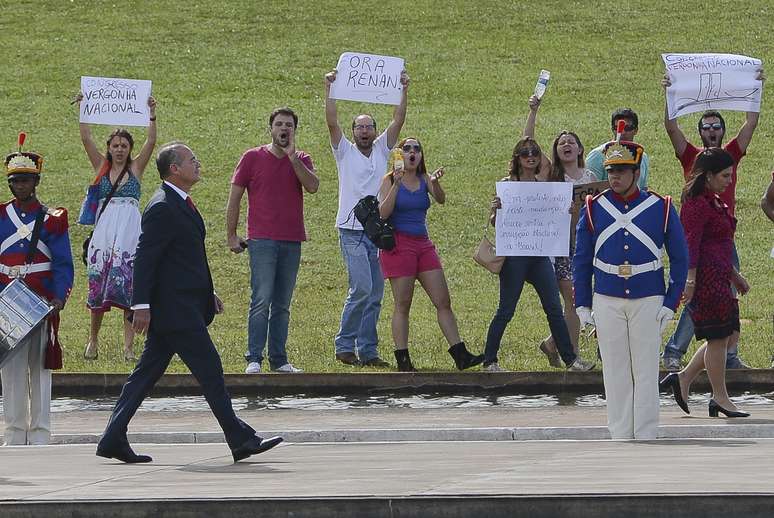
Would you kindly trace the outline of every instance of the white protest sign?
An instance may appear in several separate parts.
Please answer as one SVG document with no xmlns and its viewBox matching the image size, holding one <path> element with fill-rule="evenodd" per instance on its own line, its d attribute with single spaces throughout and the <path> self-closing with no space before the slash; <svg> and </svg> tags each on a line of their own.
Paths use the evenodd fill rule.
<svg viewBox="0 0 774 518">
<path fill-rule="evenodd" d="M 404 69 L 404 60 L 401 58 L 353 52 L 345 52 L 340 57 L 336 68 L 337 72 L 336 79 L 332 84 L 330 90 L 330 97 L 334 99 L 383 104 L 398 105 L 401 100 L 402 86 L 400 80 L 401 74 Z"/>
<path fill-rule="evenodd" d="M 94 77 L 81 76 L 81 90 L 83 97 L 80 107 L 80 122 L 116 126 L 149 126 L 149 112 L 148 101 L 151 91 L 151 81 L 130 79 Z"/>
<path fill-rule="evenodd" d="M 513 182 L 503 181 L 496 184 L 497 195 L 501 200 L 502 208 L 497 211 L 495 232 L 496 242 L 496 255 L 501 256 L 540 256 L 567 257 L 569 253 L 571 207 L 573 192 L 573 184 L 569 182 Z"/>
<path fill-rule="evenodd" d="M 670 120 L 690 113 L 708 110 L 731 110 L 749 112 L 759 112 L 764 82 L 756 79 L 759 70 L 762 66 L 762 60 L 750 57 L 730 54 L 689 54 L 667 53 L 662 56 L 671 84 L 666 91 L 668 115 Z"/>
</svg>

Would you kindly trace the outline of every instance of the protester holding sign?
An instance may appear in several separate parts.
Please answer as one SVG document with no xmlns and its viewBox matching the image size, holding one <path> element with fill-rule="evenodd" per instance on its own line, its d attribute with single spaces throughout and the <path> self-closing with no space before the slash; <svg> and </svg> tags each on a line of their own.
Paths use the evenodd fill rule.
<svg viewBox="0 0 774 518">
<path fill-rule="evenodd" d="M 404 165 L 394 164 L 392 171 L 383 178 L 379 192 L 380 214 L 383 219 L 389 219 L 395 229 L 395 247 L 391 250 L 380 250 L 379 257 L 384 278 L 389 279 L 394 299 L 394 309 L 391 326 L 395 348 L 394 352 L 399 371 L 408 372 L 416 370 L 411 361 L 408 348 L 409 316 L 416 280 L 420 282 L 436 309 L 438 323 L 450 347 L 448 351 L 460 371 L 482 363 L 483 355 L 475 355 L 469 352 L 460 337 L 456 319 L 451 307 L 450 296 L 444 272 L 434 244 L 429 238 L 426 222 L 426 215 L 431 203 L 430 196 L 439 204 L 445 203 L 446 195 L 439 180 L 445 175 L 442 167 L 428 174 L 425 164 L 423 147 L 417 138 L 404 138 L 398 145 Z"/>
<path fill-rule="evenodd" d="M 673 315 L 685 283 L 688 258 L 682 226 L 670 198 L 638 189 L 639 166 L 644 150 L 637 142 L 613 141 L 605 145 L 605 163 L 611 188 L 594 197 L 588 196 L 577 227 L 576 251 L 572 261 L 577 313 L 583 326 L 595 324 L 601 353 L 610 434 L 613 439 L 655 439 L 657 435 L 659 406 L 658 371 L 660 337 Z M 665 290 L 662 254 L 665 247 L 669 258 L 670 280 Z"/>
<path fill-rule="evenodd" d="M 495 315 L 488 329 L 483 369 L 489 372 L 496 372 L 505 370 L 499 364 L 497 356 L 505 329 L 513 317 L 525 282 L 532 284 L 539 297 L 558 350 L 562 360 L 570 371 L 587 371 L 593 368 L 594 364 L 583 360 L 576 354 L 562 311 L 555 272 L 548 257 L 542 256 L 506 256 L 503 266 L 499 274 L 499 304 Z M 543 154 L 537 143 L 532 137 L 524 136 L 515 146 L 510 164 L 509 175 L 501 181 L 518 181 L 531 182 L 538 181 L 537 176 Z M 495 226 L 497 210 L 503 209 L 500 197 L 495 197 L 492 202 L 491 224 Z"/>
<path fill-rule="evenodd" d="M 755 111 L 746 112 L 745 122 L 735 137 L 725 145 L 722 145 L 726 131 L 725 122 L 720 112 L 714 110 L 704 111 L 700 118 L 697 127 L 704 149 L 722 146 L 734 159 L 730 186 L 718 195 L 729 206 L 730 214 L 734 217 L 736 198 L 737 168 L 751 141 L 759 120 L 759 112 Z M 664 349 L 663 364 L 665 369 L 675 371 L 680 369 L 682 357 L 686 352 L 693 338 L 694 330 L 689 311 L 683 311 L 674 334 L 670 337 Z M 689 142 L 679 126 L 676 118 L 670 119 L 668 103 L 665 102 L 665 112 L 664 125 L 673 146 L 676 156 L 682 165 L 685 182 L 690 180 L 692 168 L 696 158 L 702 150 Z M 739 334 L 737 330 L 730 338 L 727 353 L 726 368 L 732 369 L 749 368 L 738 356 L 738 346 Z M 735 244 L 731 251 L 734 268 L 740 271 L 740 262 Z M 673 84 L 667 72 L 661 82 L 666 91 Z M 757 76 L 758 81 L 764 80 L 763 69 L 759 68 Z"/>
<path fill-rule="evenodd" d="M 579 137 L 576 133 L 565 130 L 559 133 L 552 144 L 552 157 L 548 162 L 549 168 L 548 181 L 555 182 L 570 182 L 575 185 L 597 182 L 597 178 L 593 171 L 585 167 L 584 148 Z M 580 324 L 575 311 L 574 296 L 572 282 L 572 273 L 571 258 L 574 253 L 575 232 L 572 224 L 569 257 L 555 257 L 553 264 L 564 306 L 564 316 L 576 355 L 578 350 Z M 550 335 L 540 343 L 539 348 L 547 357 L 550 365 L 559 368 L 563 365 L 553 336 Z M 534 95 L 529 99 L 530 115 L 524 134 L 534 138 L 536 116 L 541 100 Z M 572 221 L 577 222 L 579 204 L 573 203 L 571 207 Z"/>
<path fill-rule="evenodd" d="M 88 124 L 80 122 L 80 134 L 85 151 L 96 174 L 93 185 L 98 186 L 99 198 L 95 228 L 88 245 L 86 260 L 88 283 L 87 305 L 91 313 L 91 321 L 89 339 L 83 354 L 85 359 L 94 360 L 98 358 L 99 333 L 105 313 L 113 306 L 122 309 L 125 317 L 129 317 L 132 293 L 132 266 L 139 237 L 141 216 L 139 210 L 142 176 L 155 147 L 157 132 L 155 99 L 151 96 L 147 100 L 150 116 L 147 137 L 139 153 L 132 158 L 134 140 L 130 132 L 120 128 L 114 130 L 107 138 L 105 154 L 101 153 L 93 138 Z M 124 346 L 123 355 L 126 361 L 136 361 L 133 347 L 134 333 L 131 323 L 124 317 Z M 84 95 L 78 94 L 75 101 L 81 103 Z"/>
<path fill-rule="evenodd" d="M 326 99 L 325 104 L 326 119 L 339 179 L 339 197 L 336 221 L 341 251 L 347 270 L 349 287 L 341 318 L 341 323 L 334 340 L 336 359 L 345 364 L 384 367 L 389 365 L 379 357 L 377 328 L 384 288 L 384 284 L 378 258 L 378 248 L 365 235 L 362 225 L 353 215 L 353 207 L 364 197 L 377 195 L 382 178 L 387 170 L 390 151 L 395 145 L 406 117 L 409 78 L 405 71 L 401 74 L 402 95 L 400 103 L 395 107 L 392 120 L 383 132 L 377 136 L 377 122 L 371 114 L 360 114 L 352 120 L 352 142 L 345 137 L 338 122 L 336 100 L 331 97 L 331 86 L 336 81 L 337 71 L 333 70 L 325 76 Z"/>
</svg>

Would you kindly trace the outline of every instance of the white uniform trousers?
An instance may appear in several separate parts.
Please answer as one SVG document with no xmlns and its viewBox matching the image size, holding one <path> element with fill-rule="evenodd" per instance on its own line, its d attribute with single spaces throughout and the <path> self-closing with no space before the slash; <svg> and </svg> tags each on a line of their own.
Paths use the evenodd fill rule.
<svg viewBox="0 0 774 518">
<path fill-rule="evenodd" d="M 593 297 L 594 318 L 603 365 L 603 374 L 607 405 L 608 427 L 612 439 L 628 439 L 649 440 L 657 438 L 659 414 L 659 392 L 658 388 L 660 337 L 657 315 L 663 304 L 663 296 L 655 296 L 633 299 L 627 299 L 607 296 L 595 293 Z"/>
<path fill-rule="evenodd" d="M 44 369 L 44 362 L 48 331 L 47 321 L 41 328 L 27 338 L 29 342 L 25 348 L 4 365 L 0 372 L 2 380 L 3 410 L 5 423 L 4 438 L 5 445 L 40 445 L 49 444 L 50 437 L 51 370 Z"/>
</svg>

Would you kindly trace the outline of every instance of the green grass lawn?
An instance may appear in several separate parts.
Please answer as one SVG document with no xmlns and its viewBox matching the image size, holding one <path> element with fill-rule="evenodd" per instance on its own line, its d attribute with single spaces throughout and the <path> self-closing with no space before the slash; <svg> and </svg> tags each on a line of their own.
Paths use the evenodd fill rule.
<svg viewBox="0 0 774 518">
<path fill-rule="evenodd" d="M 664 130 L 661 52 L 725 52 L 751 55 L 769 63 L 774 55 L 768 20 L 774 19 L 774 8 L 765 0 L 736 2 L 732 10 L 720 3 L 688 2 L 525 2 L 479 1 L 364 3 L 337 1 L 195 3 L 172 0 L 161 2 L 1 1 L 0 35 L 0 150 L 13 151 L 18 130 L 29 131 L 28 146 L 47 158 L 39 196 L 48 204 L 68 207 L 75 255 L 89 229 L 74 224 L 83 194 L 93 175 L 78 136 L 78 113 L 69 101 L 79 88 L 81 75 L 151 79 L 158 104 L 159 144 L 174 139 L 187 141 L 201 160 L 204 179 L 192 192 L 208 226 L 207 246 L 216 286 L 228 309 L 210 328 L 228 372 L 243 371 L 249 289 L 248 254 L 232 255 L 225 246 L 224 211 L 232 170 L 244 149 L 268 142 L 268 114 L 275 106 L 290 105 L 301 116 L 297 145 L 311 154 L 322 182 L 318 193 L 304 198 L 308 235 L 293 303 L 288 351 L 291 362 L 309 371 L 352 371 L 334 362 L 332 344 L 347 286 L 335 229 L 337 182 L 323 111 L 323 76 L 346 50 L 402 56 L 412 80 L 407 121 L 402 134 L 422 138 L 429 168 L 446 166 L 447 204 L 430 209 L 428 227 L 443 260 L 462 335 L 473 351 L 482 351 L 487 327 L 497 305 L 497 278 L 473 263 L 470 255 L 479 240 L 496 180 L 502 177 L 527 114 L 527 102 L 541 67 L 553 73 L 539 116 L 537 138 L 545 149 L 563 128 L 577 131 L 588 150 L 609 138 L 609 114 L 620 106 L 632 106 L 640 116 L 639 140 L 651 157 L 651 187 L 660 193 L 678 195 L 683 175 Z M 753 291 L 741 301 L 743 357 L 757 368 L 767 366 L 772 351 L 773 264 L 774 227 L 757 207 L 774 163 L 774 124 L 765 99 L 761 122 L 739 173 L 737 246 Z M 81 356 L 88 332 L 85 269 L 77 262 L 75 287 L 62 321 L 66 371 L 128 372 L 130 366 L 121 360 L 120 311 L 106 316 L 99 361 L 87 364 Z M 537 370 L 549 368 L 536 347 L 548 328 L 534 291 L 527 286 L 502 344 L 501 365 L 512 370 Z M 419 289 L 413 306 L 410 341 L 415 365 L 424 370 L 453 368 L 429 300 Z M 372 111 L 383 128 L 393 107 L 339 102 L 342 127 L 360 111 Z M 389 324 L 392 302 L 388 286 L 379 327 L 382 356 L 393 362 Z M 151 166 L 144 182 L 143 204 L 159 184 Z M 726 113 L 730 139 L 742 123 L 742 113 Z M 680 120 L 689 138 L 696 143 L 696 115 Z M 108 135 L 109 127 L 93 128 L 98 143 Z M 137 129 L 134 140 L 143 142 L 143 130 Z M 186 372 L 180 361 L 172 369 Z"/>
</svg>

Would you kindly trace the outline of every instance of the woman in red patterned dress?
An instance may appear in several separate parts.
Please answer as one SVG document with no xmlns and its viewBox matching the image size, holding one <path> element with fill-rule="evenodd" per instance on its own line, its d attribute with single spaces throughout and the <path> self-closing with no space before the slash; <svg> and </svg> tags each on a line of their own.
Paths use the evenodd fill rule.
<svg viewBox="0 0 774 518">
<path fill-rule="evenodd" d="M 693 168 L 691 179 L 686 183 L 680 215 L 685 232 L 690 257 L 688 277 L 683 298 L 695 324 L 695 337 L 707 340 L 696 352 L 690 362 L 682 371 L 668 375 L 662 382 L 662 386 L 671 386 L 679 405 L 687 412 L 686 402 L 691 383 L 706 368 L 712 388 L 712 398 L 709 404 L 709 415 L 716 418 L 719 412 L 729 417 L 748 417 L 748 413 L 740 412 L 728 397 L 725 381 L 725 359 L 729 336 L 735 331 L 739 331 L 739 315 L 738 302 L 732 293 L 731 284 L 743 295 L 749 291 L 749 284 L 732 265 L 731 260 L 736 219 L 729 213 L 728 206 L 717 196 L 731 183 L 734 161 L 730 154 L 720 148 L 708 148 L 698 155 Z"/>
</svg>

